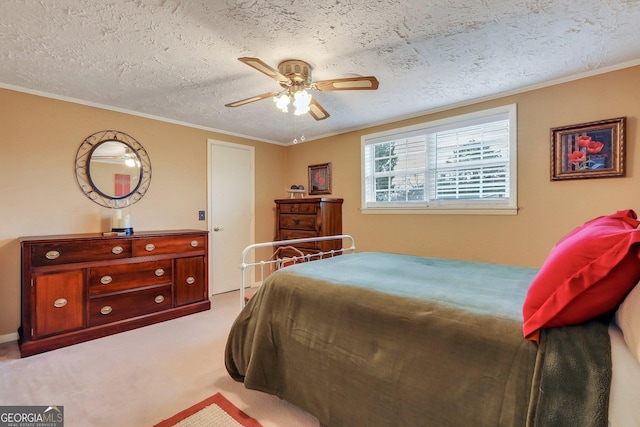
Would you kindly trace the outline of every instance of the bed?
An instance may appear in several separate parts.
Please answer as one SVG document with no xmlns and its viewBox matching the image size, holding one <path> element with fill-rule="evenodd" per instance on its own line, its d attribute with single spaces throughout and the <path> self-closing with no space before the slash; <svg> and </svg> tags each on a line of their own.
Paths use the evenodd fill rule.
<svg viewBox="0 0 640 427">
<path fill-rule="evenodd" d="M 225 353 L 225 363 L 230 376 L 248 388 L 274 394 L 315 415 L 326 427 L 407 425 L 452 426 L 619 426 L 640 425 L 638 383 L 627 378 L 640 378 L 638 356 L 611 309 L 576 324 L 537 328 L 536 342 L 523 337 L 523 306 L 530 296 L 532 286 L 549 268 L 539 269 L 392 254 L 364 252 L 332 257 L 316 261 L 295 263 L 268 276 L 238 316 L 230 332 Z M 627 362 L 619 372 L 611 360 Z M 640 307 L 627 310 L 633 317 L 640 311 Z"/>
</svg>

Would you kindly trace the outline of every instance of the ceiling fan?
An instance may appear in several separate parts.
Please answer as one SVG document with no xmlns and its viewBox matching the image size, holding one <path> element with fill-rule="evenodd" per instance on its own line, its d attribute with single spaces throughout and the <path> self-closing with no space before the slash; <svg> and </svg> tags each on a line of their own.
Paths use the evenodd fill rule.
<svg viewBox="0 0 640 427">
<path fill-rule="evenodd" d="M 277 92 L 270 92 L 230 103 L 224 106 L 229 107 L 236 107 L 267 98 L 273 98 L 278 108 L 285 112 L 288 111 L 289 102 L 293 100 L 297 115 L 308 113 L 317 120 L 322 120 L 328 118 L 330 114 L 306 91 L 310 89 L 320 91 L 355 90 L 374 90 L 378 88 L 379 82 L 374 76 L 333 79 L 313 82 L 311 76 L 311 66 L 305 61 L 293 59 L 281 62 L 278 66 L 278 70 L 274 69 L 258 58 L 242 57 L 238 60 L 276 80 L 284 90 Z"/>
</svg>

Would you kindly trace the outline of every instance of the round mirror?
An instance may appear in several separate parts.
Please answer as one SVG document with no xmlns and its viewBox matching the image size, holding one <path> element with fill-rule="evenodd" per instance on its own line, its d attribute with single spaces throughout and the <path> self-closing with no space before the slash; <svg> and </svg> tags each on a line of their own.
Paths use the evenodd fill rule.
<svg viewBox="0 0 640 427">
<path fill-rule="evenodd" d="M 102 195 L 106 197 L 121 199 L 128 197 L 137 190 L 140 182 L 142 168 L 140 159 L 136 152 L 126 144 L 117 140 L 106 140 L 96 145 L 89 157 L 88 172 L 88 176 L 93 188 Z"/>
<path fill-rule="evenodd" d="M 83 193 L 93 201 L 103 206 L 111 208 L 120 208 L 131 205 L 143 197 L 149 186 L 151 175 L 151 165 L 147 154 L 141 144 L 132 137 L 122 132 L 116 131 L 100 131 L 86 138 L 81 145 L 76 156 L 76 178 Z"/>
</svg>

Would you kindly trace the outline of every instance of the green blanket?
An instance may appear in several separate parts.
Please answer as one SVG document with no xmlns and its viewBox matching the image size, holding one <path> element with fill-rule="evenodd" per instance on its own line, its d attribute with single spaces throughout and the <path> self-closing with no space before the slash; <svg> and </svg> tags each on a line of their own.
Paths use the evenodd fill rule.
<svg viewBox="0 0 640 427">
<path fill-rule="evenodd" d="M 602 318 L 574 326 L 543 329 L 541 335 L 541 344 L 538 353 L 536 373 L 533 380 L 533 393 L 528 422 L 528 426 L 535 427 L 592 426 L 604 427 L 608 425 L 608 410 L 611 379 L 611 347 L 608 332 L 609 319 Z"/>
<path fill-rule="evenodd" d="M 542 368 L 546 360 L 538 356 L 538 345 L 523 339 L 521 309 L 528 286 L 536 273 L 535 269 L 480 263 L 463 262 L 379 253 L 361 253 L 291 266 L 272 274 L 239 315 L 230 332 L 225 357 L 228 373 L 249 388 L 274 394 L 306 410 L 330 427 L 419 426 L 525 426 L 537 417 L 541 420 L 549 417 L 538 405 Z"/>
</svg>

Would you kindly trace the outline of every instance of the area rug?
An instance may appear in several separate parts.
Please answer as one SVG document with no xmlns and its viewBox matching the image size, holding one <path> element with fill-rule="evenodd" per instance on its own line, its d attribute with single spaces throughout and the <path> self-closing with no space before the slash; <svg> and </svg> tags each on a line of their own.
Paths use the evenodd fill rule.
<svg viewBox="0 0 640 427">
<path fill-rule="evenodd" d="M 216 394 L 178 413 L 170 418 L 155 425 L 154 427 L 243 427 L 262 427 L 258 421 L 250 417 L 234 405 L 220 393 Z"/>
</svg>

